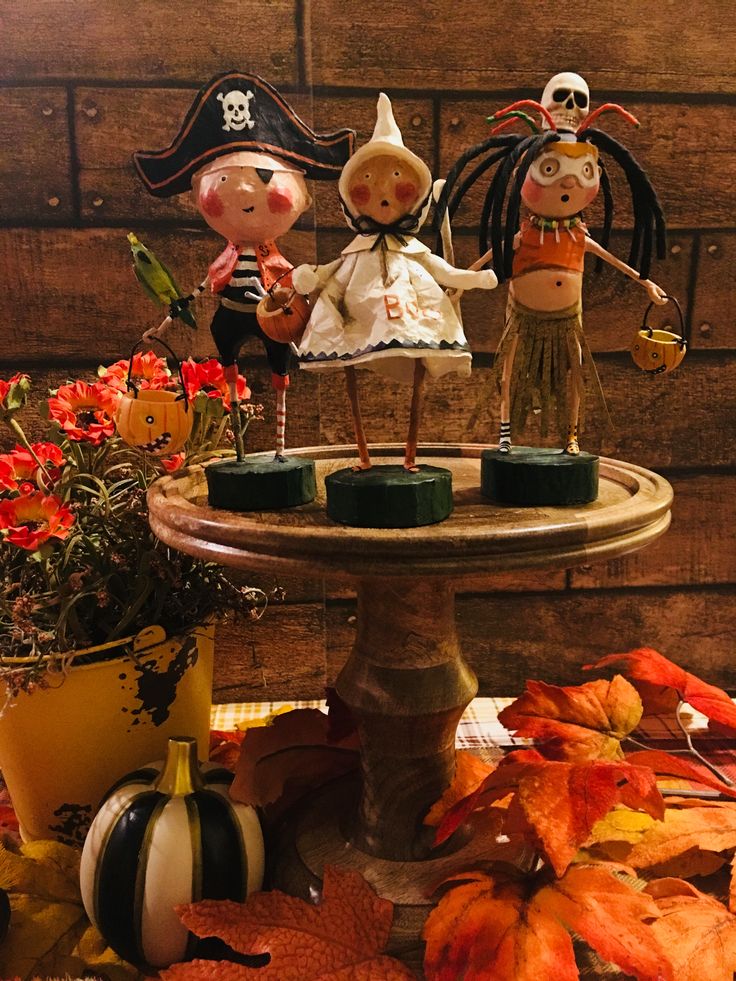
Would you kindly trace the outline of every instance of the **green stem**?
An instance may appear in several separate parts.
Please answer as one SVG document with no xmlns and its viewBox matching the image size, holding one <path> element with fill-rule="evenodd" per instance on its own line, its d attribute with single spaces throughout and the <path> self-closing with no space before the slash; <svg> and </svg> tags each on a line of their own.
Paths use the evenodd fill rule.
<svg viewBox="0 0 736 981">
<path fill-rule="evenodd" d="M 8 421 L 9 426 L 18 439 L 21 444 L 30 454 L 50 484 L 51 482 L 51 477 L 45 466 L 36 454 L 26 436 L 24 431 L 15 418 L 11 416 Z"/>
</svg>

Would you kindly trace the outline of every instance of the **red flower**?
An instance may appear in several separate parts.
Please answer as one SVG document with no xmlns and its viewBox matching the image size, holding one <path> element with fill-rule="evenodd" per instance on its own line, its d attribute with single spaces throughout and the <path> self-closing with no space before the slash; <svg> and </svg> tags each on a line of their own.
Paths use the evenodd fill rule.
<svg viewBox="0 0 736 981">
<path fill-rule="evenodd" d="M 59 387 L 56 396 L 48 400 L 49 418 L 56 421 L 69 439 L 78 442 L 84 441 L 99 445 L 114 434 L 115 428 L 113 417 L 117 395 L 114 391 L 99 382 L 92 385 L 77 380 L 73 384 Z"/>
<path fill-rule="evenodd" d="M 164 358 L 156 356 L 154 352 L 150 351 L 135 353 L 132 360 L 132 379 L 138 389 L 153 389 L 158 390 L 173 387 L 176 382 L 172 377 Z M 127 389 L 127 383 L 130 361 L 121 360 L 107 367 L 102 366 L 98 369 L 98 375 L 103 384 L 116 391 L 124 393 Z"/>
<path fill-rule="evenodd" d="M 168 458 L 162 459 L 161 460 L 162 465 L 168 473 L 173 473 L 179 469 L 183 464 L 185 457 L 185 452 L 181 452 L 175 454 Z"/>
<path fill-rule="evenodd" d="M 5 541 L 33 552 L 42 544 L 52 538 L 62 539 L 66 537 L 75 519 L 70 509 L 55 495 L 46 495 L 41 491 L 34 491 L 15 498 L 0 502 L 0 528 L 6 532 Z"/>
<path fill-rule="evenodd" d="M 0 454 L 0 488 L 8 490 L 18 490 L 20 485 L 27 481 L 35 482 L 39 468 L 37 463 L 29 451 L 17 445 L 11 453 Z M 52 480 L 57 480 L 61 473 L 61 468 L 65 461 L 64 455 L 60 447 L 49 442 L 31 444 L 32 449 L 38 458 L 43 464 Z"/>
<path fill-rule="evenodd" d="M 181 365 L 187 397 L 191 402 L 200 391 L 214 399 L 222 399 L 225 410 L 230 411 L 230 395 L 222 364 L 214 358 L 199 364 L 190 358 Z M 244 401 L 250 399 L 251 393 L 244 376 L 238 374 L 237 381 L 237 393 L 239 401 Z"/>
</svg>

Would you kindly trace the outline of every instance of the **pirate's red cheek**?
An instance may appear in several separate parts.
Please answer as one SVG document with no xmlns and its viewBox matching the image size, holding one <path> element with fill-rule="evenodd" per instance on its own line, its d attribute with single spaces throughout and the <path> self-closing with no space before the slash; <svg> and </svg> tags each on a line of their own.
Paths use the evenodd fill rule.
<svg viewBox="0 0 736 981">
<path fill-rule="evenodd" d="M 224 211 L 224 205 L 220 197 L 215 188 L 210 188 L 199 198 L 199 206 L 204 213 L 212 217 L 219 217 L 223 215 Z"/>
<path fill-rule="evenodd" d="M 403 204 L 410 204 L 415 200 L 418 192 L 416 184 L 410 181 L 398 181 L 395 187 L 395 195 L 397 200 Z"/>
<path fill-rule="evenodd" d="M 357 207 L 363 207 L 369 202 L 371 194 L 370 189 L 366 184 L 356 184 L 351 187 L 349 191 L 351 200 Z"/>
<path fill-rule="evenodd" d="M 267 203 L 269 210 L 273 213 L 285 213 L 290 211 L 293 207 L 293 198 L 291 193 L 288 189 L 276 187 L 269 189 L 267 196 Z"/>
</svg>

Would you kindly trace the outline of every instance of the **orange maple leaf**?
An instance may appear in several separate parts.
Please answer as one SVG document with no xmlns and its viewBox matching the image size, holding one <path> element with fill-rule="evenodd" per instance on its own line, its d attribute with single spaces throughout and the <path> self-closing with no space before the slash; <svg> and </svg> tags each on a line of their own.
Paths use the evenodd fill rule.
<svg viewBox="0 0 736 981">
<path fill-rule="evenodd" d="M 618 665 L 631 679 L 648 682 L 655 685 L 671 687 L 677 692 L 681 700 L 687 703 L 710 719 L 732 729 L 736 729 L 736 706 L 724 690 L 709 684 L 675 664 L 656 651 L 650 648 L 641 648 L 624 653 L 605 656 L 593 664 L 584 666 L 585 670 L 596 669 L 610 665 Z"/>
<path fill-rule="evenodd" d="M 736 787 L 731 787 L 725 784 L 711 773 L 706 767 L 699 763 L 689 761 L 660 750 L 643 750 L 625 754 L 627 762 L 640 766 L 649 766 L 658 776 L 670 776 L 681 777 L 692 783 L 718 790 L 722 795 L 736 798 Z"/>
<path fill-rule="evenodd" d="M 457 751 L 456 756 L 456 766 L 453 781 L 441 798 L 432 807 L 424 819 L 424 824 L 432 826 L 438 826 L 449 811 L 464 798 L 472 794 L 489 774 L 494 771 L 495 766 L 485 762 L 477 756 L 467 751 Z"/>
<path fill-rule="evenodd" d="M 317 906 L 278 891 L 255 893 L 243 904 L 226 901 L 209 900 L 177 907 L 177 911 L 186 927 L 200 937 L 217 936 L 238 953 L 249 955 L 269 954 L 270 962 L 265 967 L 253 968 L 230 962 L 195 961 L 176 965 L 159 973 L 162 981 L 302 981 L 416 981 L 414 974 L 401 963 L 382 954 L 388 941 L 393 917 L 393 903 L 378 897 L 359 872 L 327 866 L 325 870 L 322 900 Z"/>
<path fill-rule="evenodd" d="M 559 880 L 551 880 L 546 872 L 530 880 L 473 871 L 449 881 L 457 883 L 430 914 L 423 931 L 427 946 L 424 965 L 427 981 L 534 981 L 553 978 L 557 981 L 576 981 L 579 977 L 569 931 L 577 933 L 605 960 L 640 979 L 670 981 L 674 977 L 669 960 L 650 925 L 659 915 L 653 899 L 636 891 L 611 873 L 614 867 L 600 864 L 593 866 L 575 865 Z"/>
<path fill-rule="evenodd" d="M 684 807 L 678 807 L 676 801 L 667 807 L 663 821 L 656 823 L 646 830 L 627 856 L 626 861 L 637 868 L 644 868 L 661 864 L 695 849 L 708 852 L 719 852 L 736 848 L 736 804 L 727 801 L 716 807 L 704 802 L 689 801 Z M 697 802 L 702 806 L 694 806 Z"/>
<path fill-rule="evenodd" d="M 642 716 L 642 702 L 634 687 L 618 674 L 612 681 L 599 680 L 578 686 L 561 687 L 538 681 L 528 681 L 526 691 L 510 705 L 499 713 L 499 722 L 519 736 L 534 739 L 541 754 L 550 759 L 574 761 L 598 759 L 623 759 L 621 741 L 635 729 Z"/>
<path fill-rule="evenodd" d="M 664 812 L 664 802 L 656 784 L 656 777 L 651 769 L 627 763 L 597 760 L 574 763 L 546 760 L 534 750 L 521 750 L 510 753 L 473 793 L 452 808 L 440 825 L 435 840 L 438 845 L 448 838 L 472 812 L 480 808 L 487 808 L 511 793 L 515 794 L 507 815 L 516 823 L 515 831 L 519 832 L 519 817 L 527 822 L 529 839 L 542 851 L 559 877 L 564 873 L 581 844 L 587 840 L 594 825 L 620 802 L 633 809 L 642 809 L 655 818 L 661 818 Z"/>
<path fill-rule="evenodd" d="M 266 806 L 278 801 L 278 809 L 283 810 L 305 793 L 327 781 L 356 769 L 359 765 L 359 742 L 357 733 L 353 732 L 336 741 L 331 738 L 330 722 L 327 715 L 316 709 L 298 709 L 275 717 L 270 725 L 247 730 L 242 745 L 242 750 L 230 791 L 233 799 L 254 806 Z"/>
<path fill-rule="evenodd" d="M 661 915 L 652 925 L 653 931 L 670 956 L 677 981 L 733 981 L 736 970 L 736 917 L 718 901 L 702 893 L 689 883 L 679 879 L 660 879 L 649 884 L 645 890 L 655 901 Z"/>
</svg>

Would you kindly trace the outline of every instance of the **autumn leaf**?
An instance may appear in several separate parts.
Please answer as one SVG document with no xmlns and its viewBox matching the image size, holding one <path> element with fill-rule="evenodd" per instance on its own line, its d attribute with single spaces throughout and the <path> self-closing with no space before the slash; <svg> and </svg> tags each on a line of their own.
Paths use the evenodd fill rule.
<svg viewBox="0 0 736 981">
<path fill-rule="evenodd" d="M 635 729 L 642 716 L 642 705 L 640 697 L 632 685 L 618 674 L 612 681 L 599 680 L 578 686 L 561 687 L 537 681 L 528 681 L 526 691 L 499 714 L 499 722 L 519 736 L 534 739 L 538 750 L 548 759 L 575 761 L 598 759 L 623 759 L 620 742 Z"/>
<path fill-rule="evenodd" d="M 626 860 L 638 869 L 657 865 L 683 855 L 693 849 L 706 852 L 719 852 L 736 847 L 736 803 L 720 807 L 668 806 L 662 821 L 654 823 L 633 846 Z"/>
<path fill-rule="evenodd" d="M 226 901 L 204 901 L 179 907 L 177 911 L 186 927 L 200 937 L 218 936 L 237 953 L 251 955 L 270 954 L 270 962 L 262 968 L 251 968 L 235 963 L 203 961 L 175 965 L 159 974 L 162 981 L 197 981 L 207 979 L 221 981 L 352 981 L 414 981 L 414 974 L 401 963 L 382 954 L 389 940 L 394 906 L 387 900 L 379 898 L 359 872 L 326 866 L 322 898 L 317 906 L 278 891 L 255 893 L 243 904 Z"/>
<path fill-rule="evenodd" d="M 659 916 L 654 901 L 618 879 L 606 865 L 573 865 L 561 879 L 551 880 L 548 872 L 521 879 L 475 871 L 455 878 L 456 885 L 441 900 L 425 923 L 424 936 L 427 945 L 424 966 L 427 981 L 534 981 L 553 978 L 557 981 L 577 981 L 579 976 L 569 932 L 574 931 L 604 959 L 640 979 L 668 981 L 674 977 L 671 965 L 649 923 Z"/>
<path fill-rule="evenodd" d="M 230 792 L 234 799 L 250 805 L 263 807 L 278 802 L 279 810 L 283 810 L 305 793 L 327 781 L 356 769 L 359 764 L 357 733 L 353 733 L 336 742 L 330 740 L 330 723 L 327 715 L 316 709 L 299 709 L 277 716 L 269 726 L 247 730 L 242 745 L 242 750 Z"/>
<path fill-rule="evenodd" d="M 108 947 L 98 932 L 88 921 L 82 903 L 79 887 L 80 850 L 52 841 L 33 841 L 21 845 L 17 851 L 0 845 L 0 888 L 7 890 L 11 905 L 11 926 L 5 941 L 0 947 L 0 976 L 26 978 L 54 975 L 78 977 L 82 973 L 99 969 L 112 981 L 129 981 L 142 977 L 134 968 L 123 963 Z"/>
<path fill-rule="evenodd" d="M 460 801 L 474 792 L 482 782 L 496 767 L 492 764 L 488 764 L 474 754 L 466 751 L 457 751 L 455 773 L 452 783 L 445 792 L 440 800 L 435 803 L 424 819 L 424 824 L 431 826 L 438 826 L 447 813 Z"/>
<path fill-rule="evenodd" d="M 660 686 L 672 687 L 678 694 L 681 700 L 687 703 L 710 719 L 732 729 L 736 729 L 736 706 L 723 690 L 709 684 L 675 664 L 651 648 L 639 648 L 627 653 L 608 655 L 591 665 L 585 665 L 585 670 L 596 669 L 611 665 L 618 665 L 630 678 Z"/>
<path fill-rule="evenodd" d="M 660 879 L 647 885 L 645 892 L 653 897 L 661 915 L 653 922 L 652 929 L 661 944 L 669 953 L 677 981 L 733 981 L 736 970 L 736 917 L 718 901 L 698 890 L 690 884 L 678 879 Z"/>
<path fill-rule="evenodd" d="M 716 777 L 703 765 L 659 750 L 642 750 L 626 754 L 626 760 L 634 765 L 650 767 L 658 776 L 678 777 L 688 781 L 688 786 L 698 785 L 718 790 L 724 796 L 736 798 L 736 787 L 729 787 Z"/>
<path fill-rule="evenodd" d="M 236 768 L 240 754 L 242 741 L 245 733 L 237 730 L 229 731 L 211 730 L 210 735 L 209 761 L 232 771 Z"/>
<path fill-rule="evenodd" d="M 448 838 L 474 810 L 488 807 L 513 792 L 514 798 L 508 812 L 509 818 L 522 816 L 528 824 L 529 838 L 545 855 L 558 875 L 563 874 L 580 846 L 589 838 L 594 825 L 616 805 L 622 803 L 634 809 L 641 809 L 658 819 L 664 813 L 664 802 L 657 788 L 655 775 L 650 768 L 635 766 L 625 762 L 595 761 L 576 763 L 544 760 L 534 749 L 511 752 L 473 793 L 453 807 L 440 824 L 435 840 L 437 845 Z"/>
</svg>

